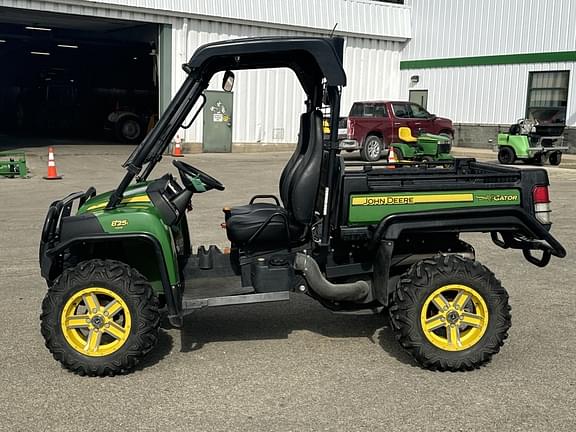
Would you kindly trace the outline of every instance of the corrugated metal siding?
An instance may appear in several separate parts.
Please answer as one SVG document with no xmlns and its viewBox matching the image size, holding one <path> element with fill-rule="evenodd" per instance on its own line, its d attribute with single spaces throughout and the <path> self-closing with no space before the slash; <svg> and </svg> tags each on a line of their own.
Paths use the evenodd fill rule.
<svg viewBox="0 0 576 432">
<path fill-rule="evenodd" d="M 2 0 L 0 6 L 7 7 L 26 9 L 33 11 L 41 11 L 81 15 L 87 15 L 95 17 L 146 22 L 165 23 L 170 23 L 172 19 L 168 16 L 159 15 L 149 10 L 140 10 L 111 8 L 103 4 L 89 3 L 85 1 L 66 2 L 35 0 Z"/>
<path fill-rule="evenodd" d="M 412 39 L 408 44 L 402 55 L 402 60 L 459 57 L 504 54 L 559 51 L 570 51 L 576 49 L 576 2 L 572 0 L 539 1 L 535 0 L 484 0 L 480 1 L 462 0 L 411 0 L 412 8 Z"/>
<path fill-rule="evenodd" d="M 428 110 L 438 115 L 450 118 L 455 122 L 489 124 L 509 124 L 525 116 L 529 71 L 540 71 L 570 70 L 570 79 L 566 122 L 568 126 L 576 126 L 576 94 L 574 83 L 576 79 L 576 63 L 547 63 L 467 67 L 409 70 L 402 71 L 402 82 L 405 89 L 403 97 L 407 98 L 409 89 L 428 89 Z M 411 75 L 419 75 L 419 83 L 411 88 L 409 84 Z"/>
<path fill-rule="evenodd" d="M 262 70 L 258 71 L 240 71 L 236 73 L 236 82 L 234 96 L 234 114 L 233 141 L 239 143 L 294 143 L 297 138 L 299 123 L 299 116 L 304 110 L 305 95 L 294 73 L 289 70 Z M 402 44 L 397 42 L 357 38 L 347 38 L 344 65 L 347 72 L 348 86 L 344 88 L 341 113 L 346 116 L 353 101 L 359 99 L 398 98 L 400 86 L 399 60 Z M 174 24 L 173 54 L 178 63 L 184 63 L 199 46 L 209 42 L 233 38 L 257 36 L 303 35 L 306 33 L 227 23 L 216 23 L 193 19 Z M 202 142 L 202 126 L 201 121 L 186 131 L 182 130 L 181 135 L 187 142 Z M 172 80 L 174 93 L 184 79 L 184 74 L 179 67 L 174 67 Z M 210 89 L 220 90 L 221 75 L 219 75 L 212 80 Z M 273 134 L 281 131 L 282 139 Z"/>
<path fill-rule="evenodd" d="M 346 116 L 354 100 L 397 98 L 400 92 L 399 60 L 403 43 L 385 39 L 391 37 L 405 38 L 410 36 L 410 11 L 409 7 L 359 0 L 252 0 L 248 1 L 216 0 L 209 1 L 165 0 L 102 0 L 67 2 L 27 0 L 3 0 L 2 6 L 45 11 L 139 21 L 163 23 L 172 25 L 172 95 L 176 92 L 185 77 L 180 65 L 188 60 L 196 48 L 207 42 L 241 37 L 287 35 L 317 35 L 319 31 L 331 29 L 336 21 L 340 32 L 364 34 L 362 37 L 351 36 L 347 38 L 344 64 L 348 78 L 348 86 L 344 88 L 341 113 Z M 304 94 L 294 74 L 288 70 L 265 70 L 267 71 L 238 72 L 235 94 L 233 141 L 241 143 L 293 143 L 297 139 L 299 115 L 304 109 Z M 190 142 L 202 142 L 202 122 L 198 121 L 189 130 L 180 130 L 180 136 Z M 247 21 L 221 22 L 184 17 L 195 14 L 217 14 Z M 211 89 L 219 89 L 220 76 L 213 78 Z M 267 20 L 257 25 L 249 24 L 260 20 Z M 274 136 L 274 130 L 283 137 Z"/>
<path fill-rule="evenodd" d="M 411 32 L 410 21 L 410 8 L 405 6 L 362 0 L 200 0 L 193 1 L 189 0 L 89 0 L 89 3 L 135 8 L 168 14 L 182 14 L 211 17 L 219 17 L 234 21 L 246 21 L 263 25 L 276 25 L 305 28 L 315 32 L 329 32 L 338 22 L 338 32 L 362 34 L 380 38 L 395 38 L 404 40 L 410 37 Z"/>
</svg>

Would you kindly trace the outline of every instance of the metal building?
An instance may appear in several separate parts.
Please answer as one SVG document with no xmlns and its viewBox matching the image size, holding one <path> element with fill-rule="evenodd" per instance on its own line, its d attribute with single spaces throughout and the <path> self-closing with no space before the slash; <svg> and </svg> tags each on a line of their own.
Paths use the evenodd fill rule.
<svg viewBox="0 0 576 432">
<path fill-rule="evenodd" d="M 185 78 L 181 66 L 200 45 L 213 41 L 233 38 L 270 35 L 329 35 L 337 23 L 335 34 L 346 36 L 345 61 L 349 84 L 344 91 L 342 113 L 346 115 L 354 99 L 397 98 L 401 95 L 400 55 L 404 44 L 411 37 L 410 8 L 404 5 L 372 0 L 221 0 L 217 1 L 155 0 L 51 0 L 47 1 L 21 0 L 0 0 L 0 27 L 4 16 L 12 16 L 11 24 L 33 26 L 40 14 L 51 24 L 77 28 L 80 32 L 85 22 L 95 26 L 97 19 L 112 25 L 116 22 L 153 24 L 157 26 L 157 44 L 150 54 L 157 57 L 156 68 L 159 111 L 165 106 Z M 298 115 L 304 108 L 304 96 L 293 73 L 286 70 L 242 72 L 237 73 L 234 107 L 233 142 L 239 144 L 281 144 L 296 142 Z M 200 143 L 202 139 L 202 121 L 197 125 L 180 132 L 180 138 L 189 143 Z M 216 78 L 211 88 L 219 88 Z M 21 12 L 17 20 L 14 11 Z"/>
<path fill-rule="evenodd" d="M 485 0 L 478 2 L 455 0 L 408 0 L 406 4 L 411 6 L 412 38 L 404 48 L 400 65 L 402 72 L 402 98 L 425 99 L 429 111 L 453 119 L 456 124 L 456 139 L 461 145 L 486 146 L 488 139 L 495 138 L 497 132 L 523 117 L 534 117 L 542 121 L 563 122 L 570 127 L 576 127 L 576 92 L 574 84 L 576 65 L 576 3 L 572 0 L 537 1 L 527 0 Z M 574 142 L 576 137 L 575 129 L 567 128 L 565 135 L 569 142 Z"/>
</svg>

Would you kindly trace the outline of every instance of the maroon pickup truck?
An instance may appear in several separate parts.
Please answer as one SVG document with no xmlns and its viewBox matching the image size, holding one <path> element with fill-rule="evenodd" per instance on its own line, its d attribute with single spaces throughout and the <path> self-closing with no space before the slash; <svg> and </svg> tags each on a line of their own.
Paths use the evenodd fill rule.
<svg viewBox="0 0 576 432">
<path fill-rule="evenodd" d="M 378 160 L 385 149 L 390 143 L 398 141 L 398 129 L 403 126 L 409 127 L 415 137 L 421 132 L 426 132 L 434 134 L 446 134 L 452 138 L 454 134 L 453 124 L 451 120 L 431 114 L 418 104 L 404 101 L 365 101 L 354 103 L 348 116 L 347 133 L 347 138 L 340 142 L 341 148 L 349 151 L 360 150 L 362 158 L 367 161 Z"/>
</svg>

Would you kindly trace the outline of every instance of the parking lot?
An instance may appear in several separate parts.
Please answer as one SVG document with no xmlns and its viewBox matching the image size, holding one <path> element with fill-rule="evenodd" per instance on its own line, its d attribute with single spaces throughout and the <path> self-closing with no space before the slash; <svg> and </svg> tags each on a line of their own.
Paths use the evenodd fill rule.
<svg viewBox="0 0 576 432">
<path fill-rule="evenodd" d="M 420 369 L 397 345 L 383 316 L 336 316 L 304 295 L 293 294 L 290 302 L 202 310 L 188 317 L 182 331 L 162 328 L 159 345 L 135 373 L 113 378 L 82 378 L 62 369 L 45 348 L 39 329 L 40 304 L 47 289 L 38 269 L 38 241 L 46 209 L 52 200 L 93 185 L 100 193 L 116 186 L 125 171 L 120 166 L 130 152 L 128 146 L 96 146 L 83 148 L 72 145 L 56 148 L 57 167 L 64 180 L 48 182 L 41 178 L 46 169 L 46 149 L 29 149 L 30 179 L 0 179 L 0 224 L 2 228 L 0 258 L 0 430 L 12 431 L 107 430 L 141 430 L 304 431 L 308 430 L 475 431 L 572 431 L 576 422 L 576 371 L 572 364 L 576 358 L 574 277 L 576 242 L 573 232 L 576 195 L 576 169 L 550 168 L 553 232 L 569 252 L 565 260 L 554 259 L 544 270 L 527 263 L 519 251 L 503 250 L 493 245 L 487 235 L 467 236 L 477 250 L 477 258 L 495 272 L 509 292 L 514 322 L 507 343 L 486 367 L 467 373 L 439 373 Z M 194 210 L 188 214 L 193 244 L 226 244 L 225 232 L 220 227 L 223 206 L 244 203 L 255 193 L 276 193 L 278 178 L 289 153 L 268 153 L 187 155 L 185 160 L 221 180 L 227 187 L 224 192 L 213 191 L 194 197 Z M 176 171 L 165 157 L 155 174 Z"/>
</svg>

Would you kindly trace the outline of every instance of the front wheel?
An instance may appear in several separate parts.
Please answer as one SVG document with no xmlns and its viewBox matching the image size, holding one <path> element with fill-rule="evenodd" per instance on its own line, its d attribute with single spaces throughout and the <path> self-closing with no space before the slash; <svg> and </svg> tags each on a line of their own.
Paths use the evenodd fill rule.
<svg viewBox="0 0 576 432">
<path fill-rule="evenodd" d="M 454 255 L 438 255 L 432 259 L 424 260 L 415 264 L 401 278 L 392 298 L 389 310 L 392 324 L 398 341 L 423 367 L 434 370 L 449 371 L 462 371 L 476 368 L 487 362 L 500 349 L 508 335 L 511 324 L 510 307 L 508 303 L 508 294 L 491 271 L 477 262 Z"/>
<path fill-rule="evenodd" d="M 380 159 L 383 149 L 383 145 L 382 141 L 379 137 L 374 135 L 369 135 L 366 139 L 363 147 L 361 151 L 361 156 L 364 161 L 372 162 Z"/>
<path fill-rule="evenodd" d="M 501 147 L 498 153 L 498 160 L 501 164 L 510 165 L 515 163 L 516 157 L 515 151 L 512 148 L 508 147 Z"/>
<path fill-rule="evenodd" d="M 157 343 L 160 318 L 158 307 L 158 301 L 146 279 L 135 270 L 123 263 L 110 260 L 94 260 L 83 262 L 72 268 L 66 269 L 47 293 L 42 304 L 41 331 L 47 347 L 56 359 L 65 367 L 80 375 L 99 376 L 110 376 L 131 371 L 138 363 Z"/>
</svg>

